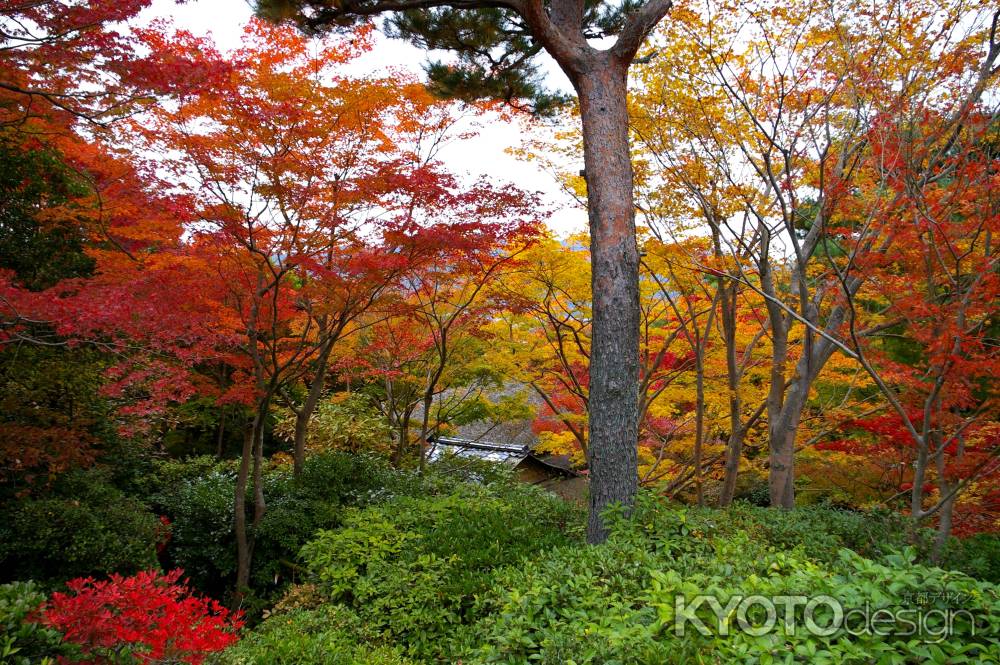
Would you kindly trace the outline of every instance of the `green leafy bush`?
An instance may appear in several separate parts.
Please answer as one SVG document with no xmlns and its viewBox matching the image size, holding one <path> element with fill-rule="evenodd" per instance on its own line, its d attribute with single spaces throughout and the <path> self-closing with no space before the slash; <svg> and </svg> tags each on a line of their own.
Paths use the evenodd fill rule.
<svg viewBox="0 0 1000 665">
<path fill-rule="evenodd" d="M 1000 585 L 1000 535 L 996 534 L 981 533 L 964 539 L 952 539 L 945 550 L 942 562 L 943 567 L 953 568 L 965 572 L 971 576 Z"/>
<path fill-rule="evenodd" d="M 209 662 L 219 665 L 359 665 L 413 665 L 412 661 L 403 656 L 403 648 L 376 644 L 374 636 L 366 635 L 364 623 L 351 611 L 341 606 L 329 605 L 315 610 L 297 610 L 273 615 L 233 647 Z"/>
<path fill-rule="evenodd" d="M 788 511 L 779 511 L 738 502 L 726 510 L 688 508 L 680 513 L 645 494 L 640 500 L 635 517 L 636 522 L 648 532 L 660 532 L 670 529 L 660 522 L 674 523 L 682 513 L 690 530 L 718 536 L 735 534 L 742 531 L 779 549 L 790 549 L 800 545 L 805 546 L 810 556 L 824 560 L 835 560 L 840 549 L 849 548 L 865 556 L 876 557 L 908 545 L 907 525 L 903 517 L 890 511 L 872 512 L 853 511 L 819 505 L 807 506 Z"/>
<path fill-rule="evenodd" d="M 824 664 L 859 663 L 960 663 L 997 662 L 1000 657 L 1000 594 L 996 588 L 958 573 L 913 564 L 914 551 L 888 556 L 886 564 L 868 560 L 849 550 L 841 550 L 839 566 L 828 567 L 817 564 L 797 552 L 790 554 L 775 552 L 762 561 L 759 572 L 746 576 L 724 575 L 717 567 L 702 573 L 692 572 L 682 576 L 677 570 L 654 571 L 651 591 L 643 598 L 657 610 L 658 619 L 652 628 L 655 636 L 689 640 L 697 645 L 698 653 L 728 662 L 796 662 Z M 786 629 L 784 621 L 775 622 L 775 630 L 757 636 L 735 629 L 730 636 L 707 635 L 689 628 L 683 638 L 675 638 L 669 631 L 675 630 L 676 595 L 681 594 L 689 601 L 706 592 L 715 596 L 724 607 L 733 596 L 826 596 L 839 602 L 846 612 L 863 609 L 864 615 L 855 615 L 852 631 L 838 629 L 827 635 L 807 630 L 803 604 L 794 609 L 794 630 Z M 821 628 L 836 627 L 834 610 L 821 606 L 826 611 L 816 622 Z M 886 621 L 879 626 L 881 635 L 863 625 L 879 612 Z M 767 617 L 750 615 L 755 626 L 765 624 Z M 905 622 L 920 622 L 912 630 Z M 944 613 L 957 610 L 952 620 Z"/>
<path fill-rule="evenodd" d="M 519 566 L 498 570 L 490 582 L 490 588 L 481 594 L 473 611 L 479 621 L 460 632 L 451 645 L 453 660 L 462 662 L 547 663 L 672 663 L 669 648 L 651 639 L 650 629 L 656 618 L 653 608 L 640 606 L 638 601 L 649 582 L 649 572 L 658 562 L 654 552 L 633 542 L 613 541 L 597 547 L 563 546 Z"/>
<path fill-rule="evenodd" d="M 150 497 L 154 504 L 153 499 L 161 495 L 166 495 L 180 487 L 185 483 L 191 482 L 215 472 L 230 470 L 235 470 L 235 463 L 231 461 L 221 461 L 212 455 L 201 455 L 180 459 L 165 458 L 150 460 L 149 465 L 142 475 L 141 482 L 135 489 L 136 493 L 145 497 Z"/>
<path fill-rule="evenodd" d="M 235 539 L 233 531 L 235 472 L 228 468 L 213 465 L 202 475 L 185 476 L 178 473 L 178 480 L 168 485 L 168 489 L 151 497 L 151 501 L 171 521 L 171 538 L 164 553 L 167 568 L 182 568 L 193 586 L 203 592 L 219 597 L 228 590 L 235 575 L 236 565 Z M 196 462 L 191 465 L 200 469 L 201 465 Z"/>
<path fill-rule="evenodd" d="M 0 511 L 0 575 L 7 579 L 34 579 L 47 585 L 59 584 L 70 578 L 119 572 L 127 574 L 157 566 L 156 544 L 164 535 L 163 525 L 144 503 L 127 496 L 111 485 L 105 473 L 92 470 L 67 473 L 48 494 L 9 502 Z"/>
<path fill-rule="evenodd" d="M 790 549 L 802 545 L 810 557 L 822 561 L 836 561 L 842 548 L 846 548 L 876 560 L 910 546 L 914 547 L 920 561 L 929 561 L 935 534 L 930 528 L 913 531 L 907 517 L 894 511 L 884 510 L 859 511 L 824 505 L 803 506 L 790 511 L 778 511 L 738 502 L 726 510 L 688 508 L 684 512 L 688 530 L 724 536 L 744 531 L 776 548 Z M 942 568 L 962 571 L 975 578 L 995 583 L 1000 582 L 1000 537 L 993 534 L 981 534 L 965 539 L 952 538 L 939 562 Z M 676 511 L 667 509 L 647 495 L 642 495 L 633 519 L 648 532 L 662 532 L 667 527 L 659 520 L 676 521 Z"/>
<path fill-rule="evenodd" d="M 261 607 L 288 581 L 294 581 L 295 558 L 301 546 L 319 530 L 337 525 L 342 507 L 368 501 L 374 489 L 384 485 L 385 466 L 373 458 L 332 451 L 308 457 L 300 478 L 294 478 L 289 465 L 269 467 L 263 476 L 267 510 L 255 533 L 254 557 L 251 582 L 257 597 L 248 601 Z M 234 465 L 200 457 L 184 463 L 172 461 L 158 463 L 150 501 L 171 520 L 172 537 L 165 553 L 167 567 L 182 567 L 194 587 L 219 598 L 231 591 L 236 571 L 235 536 L 233 532 L 236 469 Z M 248 511 L 252 511 L 252 498 L 248 495 Z"/>
<path fill-rule="evenodd" d="M 1000 589 L 957 572 L 916 564 L 916 550 L 884 555 L 874 561 L 842 547 L 831 556 L 829 550 L 837 539 L 866 538 L 852 522 L 830 537 L 818 533 L 818 542 L 806 543 L 807 526 L 825 518 L 816 512 L 788 518 L 789 529 L 768 531 L 774 524 L 751 508 L 727 512 L 689 511 L 643 500 L 634 521 L 615 519 L 609 543 L 588 549 L 561 547 L 520 567 L 499 571 L 476 605 L 480 621 L 464 631 L 451 657 L 467 663 L 613 663 L 650 664 L 704 662 L 709 663 L 958 663 L 999 662 L 1000 647 Z M 845 610 L 866 607 L 869 617 L 879 610 L 920 612 L 927 630 L 921 635 L 847 634 L 844 630 L 823 636 L 804 631 L 803 605 L 796 608 L 794 633 L 779 620 L 773 630 L 756 635 L 736 629 L 722 635 L 708 603 L 700 605 L 695 613 L 710 630 L 704 635 L 689 623 L 683 636 L 675 634 L 678 596 L 690 608 L 701 595 L 712 595 L 724 608 L 733 596 L 828 596 L 838 600 Z M 942 632 L 945 610 L 952 610 L 950 633 Z M 752 612 L 747 615 L 753 626 L 768 618 Z M 851 516 L 835 515 L 830 520 L 852 520 Z"/>
<path fill-rule="evenodd" d="M 70 650 L 62 644 L 62 634 L 58 631 L 44 626 L 32 620 L 34 614 L 47 597 L 30 581 L 0 585 L 0 665 L 47 665 L 53 663 L 56 656 L 68 654 Z"/>
<path fill-rule="evenodd" d="M 421 498 L 398 496 L 380 504 L 346 511 L 340 529 L 322 531 L 300 551 L 307 568 L 331 600 L 353 610 L 372 631 L 393 643 L 405 644 L 410 656 L 442 658 L 457 626 L 472 621 L 476 595 L 487 588 L 491 571 L 520 562 L 548 548 L 577 541 L 582 521 L 578 508 L 536 488 L 520 485 L 458 485 L 452 485 L 453 494 Z"/>
<path fill-rule="evenodd" d="M 332 451 L 343 451 L 376 453 L 387 457 L 391 451 L 392 433 L 386 420 L 373 405 L 369 397 L 361 393 L 336 393 L 321 401 L 310 419 L 306 439 L 306 450 L 309 455 Z M 290 443 L 294 441 L 296 416 L 290 409 L 282 408 L 278 410 L 274 431 L 277 436 Z"/>
</svg>

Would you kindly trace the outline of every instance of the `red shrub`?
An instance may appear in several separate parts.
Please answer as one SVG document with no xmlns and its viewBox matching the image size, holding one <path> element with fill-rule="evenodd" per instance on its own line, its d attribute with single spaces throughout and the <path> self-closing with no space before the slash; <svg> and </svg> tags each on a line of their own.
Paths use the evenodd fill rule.
<svg viewBox="0 0 1000 665">
<path fill-rule="evenodd" d="M 44 621 L 65 634 L 65 641 L 80 645 L 89 663 L 106 663 L 115 654 L 130 651 L 142 664 L 163 661 L 201 664 L 208 653 L 221 650 L 238 641 L 237 632 L 242 625 L 241 617 L 230 613 L 214 600 L 194 596 L 184 584 L 178 582 L 183 571 L 175 570 L 164 575 L 154 571 L 141 572 L 131 577 L 112 576 L 108 581 L 96 581 L 90 578 L 75 579 L 68 583 L 69 593 L 54 593 L 42 610 Z"/>
</svg>

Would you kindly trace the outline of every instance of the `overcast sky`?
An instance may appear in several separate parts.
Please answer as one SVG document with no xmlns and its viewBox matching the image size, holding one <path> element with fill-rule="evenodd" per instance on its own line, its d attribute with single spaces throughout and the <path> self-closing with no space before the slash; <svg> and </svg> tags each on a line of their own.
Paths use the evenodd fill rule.
<svg viewBox="0 0 1000 665">
<path fill-rule="evenodd" d="M 442 159 L 453 171 L 474 177 L 486 175 L 495 180 L 512 182 L 524 189 L 543 192 L 547 200 L 556 206 L 562 206 L 550 220 L 550 226 L 560 234 L 585 229 L 586 213 L 573 207 L 570 198 L 561 192 L 551 176 L 532 164 L 518 160 L 504 151 L 511 147 L 519 147 L 524 130 L 516 123 L 492 122 L 487 125 L 477 138 L 452 142 L 442 153 Z M 238 47 L 243 26 L 253 14 L 248 0 L 190 0 L 183 4 L 175 4 L 174 0 L 154 0 L 153 5 L 140 16 L 141 23 L 162 17 L 168 19 L 176 26 L 198 35 L 210 34 L 220 49 L 227 50 Z M 382 38 L 374 50 L 362 58 L 352 69 L 376 71 L 388 67 L 405 68 L 422 77 L 421 65 L 426 59 L 425 53 L 406 42 Z M 552 87 L 569 90 L 569 82 L 553 62 L 548 60 L 543 63 Z"/>
</svg>

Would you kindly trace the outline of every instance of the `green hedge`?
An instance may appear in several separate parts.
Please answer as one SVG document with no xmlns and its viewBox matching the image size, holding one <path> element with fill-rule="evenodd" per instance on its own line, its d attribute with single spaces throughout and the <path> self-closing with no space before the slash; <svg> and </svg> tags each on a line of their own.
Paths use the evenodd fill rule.
<svg viewBox="0 0 1000 665">
<path fill-rule="evenodd" d="M 379 460 L 345 453 L 331 452 L 308 457 L 300 478 L 294 478 L 288 465 L 269 468 L 264 475 L 264 491 L 267 507 L 264 519 L 256 530 L 251 583 L 254 593 L 247 608 L 253 614 L 266 606 L 275 592 L 294 579 L 296 556 L 300 547 L 320 529 L 336 526 L 343 506 L 365 501 L 374 490 L 384 485 L 385 467 Z M 202 456 L 184 462 L 168 461 L 159 463 L 149 484 L 150 502 L 171 520 L 172 537 L 165 553 L 167 567 L 181 567 L 198 590 L 222 598 L 233 589 L 236 569 L 235 537 L 233 531 L 236 470 L 233 462 L 220 463 Z M 252 511 L 252 498 L 248 495 L 248 511 Z"/>
<path fill-rule="evenodd" d="M 274 617 L 243 638 L 239 644 L 207 662 L 217 665 L 368 665 L 414 665 L 414 661 L 406 658 L 401 647 L 371 644 L 365 640 L 363 623 L 356 615 L 338 605 L 311 610 L 297 610 Z"/>
<path fill-rule="evenodd" d="M 300 552 L 310 581 L 315 583 L 316 594 L 302 593 L 304 587 L 292 588 L 291 597 L 316 595 L 310 603 L 283 601 L 273 616 L 236 652 L 248 662 L 342 662 L 338 660 L 310 660 L 297 649 L 315 649 L 347 639 L 358 648 L 373 649 L 383 657 L 402 655 L 416 659 L 447 660 L 461 629 L 477 620 L 476 607 L 478 596 L 487 590 L 494 570 L 520 564 L 555 546 L 580 545 L 584 520 L 579 508 L 537 488 L 513 483 L 506 477 L 489 484 L 458 483 L 432 475 L 419 482 L 432 494 L 415 498 L 395 491 L 375 505 L 346 509 L 339 527 L 321 531 Z M 295 636 L 307 632 L 323 611 L 339 618 L 318 636 L 296 644 Z M 284 645 L 286 633 L 292 644 Z M 269 649 L 285 655 L 276 657 Z"/>
<path fill-rule="evenodd" d="M 633 521 L 618 520 L 608 544 L 591 548 L 558 548 L 540 560 L 500 572 L 479 602 L 480 622 L 466 630 L 455 658 L 467 663 L 622 663 L 659 665 L 665 663 L 963 663 L 1000 662 L 1000 589 L 959 572 L 919 565 L 913 548 L 868 559 L 836 544 L 853 538 L 868 544 L 870 534 L 849 516 L 795 511 L 781 520 L 746 507 L 725 512 L 685 511 L 644 499 Z M 712 594 L 724 608 L 732 596 L 830 596 L 848 609 L 868 607 L 869 616 L 879 609 L 895 611 L 906 609 L 928 618 L 929 632 L 922 636 L 849 635 L 844 630 L 825 637 L 804 631 L 803 605 L 796 607 L 794 634 L 779 621 L 773 630 L 757 636 L 736 629 L 724 636 L 713 626 L 710 607 L 703 603 L 696 614 L 710 630 L 706 636 L 688 624 L 683 637 L 675 634 L 678 595 L 689 608 L 699 594 Z M 947 609 L 969 611 L 974 619 L 955 611 L 950 634 L 937 636 L 943 618 L 937 614 Z M 758 606 L 747 615 L 752 624 L 767 619 Z M 823 529 L 826 522 L 843 527 L 810 532 L 808 526 Z M 816 617 L 820 626 L 827 625 L 820 614 Z"/>
<path fill-rule="evenodd" d="M 0 576 L 7 580 L 34 580 L 53 587 L 75 577 L 102 576 L 112 572 L 127 574 L 157 566 L 156 542 L 163 537 L 163 526 L 146 504 L 125 494 L 111 484 L 106 473 L 93 470 L 68 473 L 46 495 L 25 497 L 8 503 L 0 510 Z"/>
<path fill-rule="evenodd" d="M 905 546 L 905 524 L 889 514 L 870 514 L 815 507 L 783 513 L 742 504 L 725 511 L 678 508 L 643 494 L 631 520 L 609 514 L 613 534 L 605 545 L 591 547 L 581 544 L 582 516 L 575 508 L 534 488 L 502 482 L 482 486 L 453 484 L 450 492 L 419 498 L 396 494 L 378 504 L 346 510 L 339 528 L 322 531 L 300 553 L 313 583 L 294 588 L 269 619 L 227 656 L 227 663 L 353 663 L 366 657 L 386 662 L 632 665 L 682 663 L 1000 663 L 1000 592 L 996 586 L 958 572 L 919 564 L 915 548 Z M 708 605 L 702 604 L 695 613 L 710 630 L 706 636 L 689 624 L 683 637 L 674 633 L 678 597 L 690 607 L 701 594 L 712 594 L 724 607 L 734 596 L 829 596 L 852 608 L 918 612 L 929 619 L 925 635 L 814 635 L 805 630 L 804 604 L 794 606 L 795 632 L 779 624 L 759 636 L 736 630 L 720 635 Z M 952 613 L 952 631 L 938 636 L 943 610 L 968 610 Z M 746 616 L 756 626 L 768 616 L 755 606 Z M 814 618 L 822 627 L 830 615 L 821 605 Z"/>
</svg>

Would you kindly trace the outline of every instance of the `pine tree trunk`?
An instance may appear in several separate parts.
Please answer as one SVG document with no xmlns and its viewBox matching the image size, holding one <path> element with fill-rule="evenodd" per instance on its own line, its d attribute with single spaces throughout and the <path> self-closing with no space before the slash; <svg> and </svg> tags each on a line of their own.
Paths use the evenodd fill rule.
<svg viewBox="0 0 1000 665">
<path fill-rule="evenodd" d="M 607 538 L 607 530 L 601 519 L 601 512 L 611 504 L 620 503 L 628 510 L 634 503 L 638 485 L 637 465 L 639 350 L 640 315 L 638 289 L 638 252 L 635 235 L 632 171 L 628 138 L 626 67 L 608 57 L 575 78 L 582 117 L 592 259 L 593 312 L 590 369 L 589 447 L 587 457 L 590 479 L 590 514 L 587 532 L 588 542 L 599 543 Z"/>
</svg>

